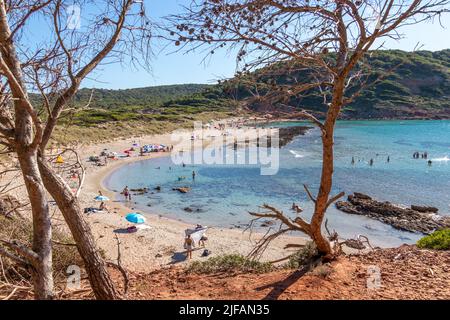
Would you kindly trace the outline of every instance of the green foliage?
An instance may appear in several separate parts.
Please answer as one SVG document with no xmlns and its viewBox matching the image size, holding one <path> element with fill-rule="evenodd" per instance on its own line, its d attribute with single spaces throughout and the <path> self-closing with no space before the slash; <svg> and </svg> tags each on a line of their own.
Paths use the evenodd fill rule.
<svg viewBox="0 0 450 320">
<path fill-rule="evenodd" d="M 419 248 L 423 248 L 439 250 L 450 250 L 450 228 L 446 228 L 448 229 L 444 229 L 436 231 L 429 235 L 422 238 L 416 243 Z"/>
<path fill-rule="evenodd" d="M 427 116 L 448 117 L 450 110 L 450 50 L 445 50 L 434 52 L 427 51 L 407 52 L 397 50 L 373 51 L 355 68 L 354 73 L 359 69 L 367 71 L 367 66 L 370 66 L 370 74 L 367 80 L 367 84 L 353 102 L 343 110 L 342 117 L 347 118 L 410 118 Z M 258 90 L 262 95 L 266 91 L 265 86 L 270 87 L 270 83 L 285 84 L 292 83 L 294 78 L 304 83 L 309 82 L 311 77 L 308 70 L 295 71 L 279 76 L 266 76 L 263 67 L 252 75 L 258 79 Z M 312 90 L 300 96 L 290 98 L 286 104 L 319 113 L 326 111 L 327 106 L 323 104 L 322 92 Z M 227 82 L 223 85 L 226 92 L 240 100 L 252 97 L 253 87 L 243 85 L 244 81 L 238 84 L 231 82 Z M 360 89 L 360 84 L 349 86 L 347 96 Z M 258 100 L 250 106 L 253 110 L 264 109 L 264 104 L 260 106 Z M 283 63 L 270 66 L 270 70 L 283 68 Z M 381 81 L 373 82 L 380 77 Z M 331 54 L 329 59 L 333 59 Z"/>
<path fill-rule="evenodd" d="M 301 268 L 307 264 L 312 258 L 318 254 L 318 252 L 316 246 L 313 241 L 308 241 L 301 249 L 291 256 L 284 266 L 285 268 L 290 269 L 297 269 Z"/>
<path fill-rule="evenodd" d="M 193 262 L 188 266 L 187 271 L 193 273 L 201 273 L 206 274 L 210 273 L 225 272 L 237 271 L 242 272 L 251 272 L 264 273 L 269 272 L 273 270 L 273 265 L 265 261 L 265 263 L 250 259 L 238 254 L 227 254 L 219 256 L 210 258 L 205 261 L 197 261 Z"/>
</svg>

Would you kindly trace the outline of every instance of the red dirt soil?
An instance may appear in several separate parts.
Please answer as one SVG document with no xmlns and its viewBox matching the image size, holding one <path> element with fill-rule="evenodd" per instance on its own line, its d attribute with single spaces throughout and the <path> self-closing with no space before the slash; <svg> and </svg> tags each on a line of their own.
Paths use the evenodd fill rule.
<svg viewBox="0 0 450 320">
<path fill-rule="evenodd" d="M 404 245 L 397 248 L 376 250 L 366 254 L 342 256 L 325 268 L 320 267 L 303 275 L 300 271 L 290 270 L 281 270 L 263 274 L 249 273 L 195 274 L 187 273 L 180 267 L 165 268 L 151 273 L 132 273 L 128 275 L 130 280 L 128 293 L 125 299 L 193 299 L 210 300 L 287 299 L 305 300 L 318 299 L 444 299 L 450 300 L 450 251 L 439 251 L 419 249 L 415 246 Z M 70 292 L 64 290 L 57 294 L 57 299 L 94 299 L 93 294 L 86 279 L 81 290 Z M 370 289 L 368 285 L 378 284 L 370 280 L 372 276 L 370 270 L 374 266 L 379 268 L 380 286 Z M 123 279 L 117 270 L 110 269 L 114 279 L 122 292 Z M 32 299 L 32 291 L 14 296 L 13 299 Z M 317 272 L 325 269 L 329 272 Z"/>
<path fill-rule="evenodd" d="M 331 272 L 318 274 L 317 270 L 309 272 L 302 276 L 300 271 L 285 270 L 261 274 L 245 273 L 232 273 L 207 275 L 189 274 L 179 268 L 175 268 L 159 270 L 149 274 L 134 274 L 130 275 L 131 284 L 127 299 L 230 299 L 234 300 L 245 299 L 402 299 L 450 299 L 450 251 L 439 251 L 423 250 L 413 246 L 404 245 L 398 248 L 388 249 L 380 249 L 364 255 L 355 255 L 342 257 L 330 264 Z M 369 289 L 367 285 L 369 280 L 369 285 L 376 283 L 372 281 L 370 270 L 374 266 L 379 267 L 381 284 L 378 288 Z"/>
</svg>

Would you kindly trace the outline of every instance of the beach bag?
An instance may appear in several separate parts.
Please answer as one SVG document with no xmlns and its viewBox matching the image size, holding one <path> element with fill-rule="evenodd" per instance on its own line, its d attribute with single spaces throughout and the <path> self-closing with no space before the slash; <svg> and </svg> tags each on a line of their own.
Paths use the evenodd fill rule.
<svg viewBox="0 0 450 320">
<path fill-rule="evenodd" d="M 208 256 L 212 253 L 207 249 L 205 249 L 202 254 L 201 256 L 204 257 Z"/>
<path fill-rule="evenodd" d="M 132 226 L 127 228 L 127 232 L 132 233 L 137 232 L 137 230 L 138 230 L 136 226 Z"/>
</svg>

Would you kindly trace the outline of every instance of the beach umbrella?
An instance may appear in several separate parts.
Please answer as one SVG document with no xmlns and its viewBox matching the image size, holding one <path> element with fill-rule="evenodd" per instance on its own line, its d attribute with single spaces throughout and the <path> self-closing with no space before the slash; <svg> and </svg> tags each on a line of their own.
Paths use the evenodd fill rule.
<svg viewBox="0 0 450 320">
<path fill-rule="evenodd" d="M 95 197 L 94 200 L 103 202 L 105 201 L 109 201 L 110 199 L 108 197 L 101 195 L 99 195 Z"/>
<path fill-rule="evenodd" d="M 55 162 L 58 164 L 60 164 L 64 163 L 63 157 L 60 155 L 58 155 Z"/>
<path fill-rule="evenodd" d="M 145 217 L 138 213 L 134 212 L 126 215 L 126 217 L 125 217 L 127 221 L 138 224 L 143 223 L 145 223 L 146 220 Z"/>
</svg>

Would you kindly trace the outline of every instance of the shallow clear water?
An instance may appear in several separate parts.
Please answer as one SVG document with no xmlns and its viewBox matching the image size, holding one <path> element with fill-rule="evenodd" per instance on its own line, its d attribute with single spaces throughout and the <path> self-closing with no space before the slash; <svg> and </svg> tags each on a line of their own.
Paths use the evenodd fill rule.
<svg viewBox="0 0 450 320">
<path fill-rule="evenodd" d="M 133 207 L 143 211 L 154 212 L 187 222 L 224 227 L 247 224 L 250 219 L 248 211 L 257 211 L 260 204 L 267 203 L 275 206 L 292 215 L 290 208 L 294 201 L 305 209 L 303 216 L 308 219 L 312 206 L 302 187 L 305 182 L 313 192 L 317 192 L 321 165 L 321 148 L 319 131 L 314 128 L 304 136 L 300 136 L 280 150 L 280 168 L 277 174 L 272 176 L 261 176 L 259 167 L 248 165 L 189 165 L 185 167 L 174 165 L 169 157 L 137 162 L 125 165 L 114 172 L 105 180 L 105 185 L 112 190 L 120 190 L 126 185 L 132 188 L 161 186 L 162 191 L 135 197 Z M 342 121 L 337 124 L 335 135 L 335 168 L 333 192 L 364 192 L 379 199 L 405 205 L 416 204 L 437 206 L 442 214 L 449 214 L 450 208 L 450 121 Z M 396 246 L 402 243 L 411 243 L 416 241 L 421 235 L 396 230 L 389 226 L 367 218 L 343 213 L 331 206 L 328 211 L 329 227 L 345 237 L 353 237 L 359 234 L 367 235 L 374 244 L 382 246 Z M 414 151 L 428 152 L 428 158 L 434 162 L 428 167 L 427 160 L 411 158 Z M 187 195 L 171 190 L 175 186 L 189 186 L 193 189 Z M 236 150 L 237 157 L 243 157 L 248 153 L 256 152 L 256 148 Z M 182 209 L 188 206 L 201 211 L 189 213 Z M 190 178 L 193 170 L 197 173 L 195 181 Z M 178 176 L 187 176 L 186 180 L 179 182 Z M 375 160 L 372 167 L 367 163 L 370 159 Z M 232 154 L 234 150 L 226 149 L 227 154 Z M 351 164 L 352 155 L 355 159 L 355 165 Z M 389 155 L 390 163 L 386 161 Z"/>
</svg>

